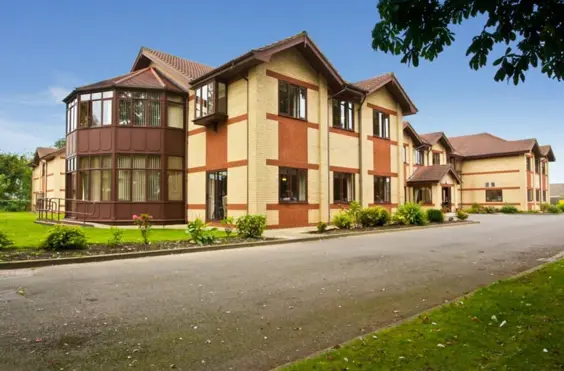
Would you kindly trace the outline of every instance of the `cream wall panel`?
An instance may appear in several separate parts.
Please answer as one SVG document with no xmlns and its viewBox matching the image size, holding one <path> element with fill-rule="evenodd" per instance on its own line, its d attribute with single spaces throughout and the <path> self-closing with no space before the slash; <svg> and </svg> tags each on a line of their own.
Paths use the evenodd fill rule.
<svg viewBox="0 0 564 371">
<path fill-rule="evenodd" d="M 279 201 L 278 179 L 279 177 L 278 167 L 274 166 L 265 166 L 264 176 L 261 179 L 261 186 L 264 190 L 265 194 L 265 202 L 268 204 L 277 204 Z"/>
<path fill-rule="evenodd" d="M 188 159 L 188 168 L 198 167 L 206 165 L 206 133 L 198 133 L 200 134 L 192 135 L 188 136 L 188 146 L 189 150 Z"/>
<path fill-rule="evenodd" d="M 398 178 L 396 177 L 391 177 L 390 179 L 391 193 L 391 204 L 395 204 L 399 203 L 400 196 L 399 195 L 399 185 Z M 402 188 L 403 190 L 403 185 Z"/>
<path fill-rule="evenodd" d="M 228 113 L 228 117 L 234 117 L 242 115 L 247 113 L 247 82 L 243 79 L 239 79 L 228 85 L 227 89 L 228 99 L 227 103 Z"/>
<path fill-rule="evenodd" d="M 320 148 L 319 131 L 318 129 L 308 128 L 307 132 L 308 138 L 307 137 L 308 149 L 308 163 L 313 164 L 320 164 Z"/>
<path fill-rule="evenodd" d="M 279 159 L 279 147 L 278 122 L 273 120 L 266 120 L 265 134 L 265 138 L 262 139 L 267 142 L 266 151 L 266 159 Z"/>
<path fill-rule="evenodd" d="M 320 192 L 319 181 L 320 179 L 319 170 L 314 170 L 310 169 L 308 172 L 308 202 L 311 203 L 316 204 L 320 203 L 321 196 Z"/>
<path fill-rule="evenodd" d="M 199 125 L 195 125 L 193 122 L 195 109 L 195 99 L 190 100 L 190 98 L 187 103 L 187 127 L 188 131 L 190 131 L 196 129 L 203 127 Z M 195 92 L 194 90 L 190 90 L 189 92 L 189 96 L 195 96 Z"/>
<path fill-rule="evenodd" d="M 466 191 L 462 190 L 462 202 L 464 207 L 468 207 L 471 203 L 487 204 L 485 194 L 486 196 L 486 190 L 478 190 Z M 505 189 L 507 190 L 503 190 L 503 203 L 519 203 L 522 208 L 527 204 L 523 204 L 523 192 L 527 192 L 522 190 L 509 190 Z M 499 205 L 494 205 L 495 207 L 499 207 Z"/>
<path fill-rule="evenodd" d="M 357 138 L 335 133 L 330 133 L 329 146 L 330 144 L 330 165 L 333 166 L 345 167 L 359 169 L 359 153 L 358 149 L 359 143 L 359 139 Z"/>
<path fill-rule="evenodd" d="M 206 204 L 206 173 L 203 171 L 200 172 L 192 173 L 187 173 L 187 204 Z"/>
<path fill-rule="evenodd" d="M 205 220 L 206 216 L 206 211 L 202 209 L 200 210 L 187 210 L 187 220 L 189 221 L 193 221 L 197 219 Z"/>
<path fill-rule="evenodd" d="M 247 166 L 241 166 L 227 169 L 228 175 L 227 188 L 228 204 L 247 204 Z"/>
<path fill-rule="evenodd" d="M 386 108 L 393 111 L 396 111 L 396 102 L 393 97 L 385 87 L 384 87 L 371 94 L 366 98 L 366 102 Z"/>
<path fill-rule="evenodd" d="M 227 147 L 228 153 L 228 161 L 234 161 L 243 160 L 247 159 L 247 120 L 228 125 Z M 197 136 L 202 134 L 198 134 Z"/>
<path fill-rule="evenodd" d="M 490 174 L 486 174 L 472 175 L 462 176 L 463 184 L 463 188 L 484 188 L 486 183 L 495 183 L 495 187 L 513 187 L 518 186 L 523 187 L 523 175 L 520 171 L 519 173 L 510 173 Z"/>
<path fill-rule="evenodd" d="M 308 221 L 310 224 L 317 223 L 320 221 L 320 211 L 318 210 L 308 210 Z"/>
<path fill-rule="evenodd" d="M 277 210 L 268 210 L 266 211 L 267 225 L 278 225 L 279 223 L 279 211 Z"/>
<path fill-rule="evenodd" d="M 235 220 L 241 217 L 246 215 L 248 213 L 244 210 L 228 210 L 228 216 L 233 217 Z"/>
<path fill-rule="evenodd" d="M 513 170 L 518 169 L 523 171 L 525 166 L 525 161 L 524 156 L 512 156 L 506 157 L 472 160 L 464 160 L 462 166 L 462 173 L 475 172 L 495 171 L 508 170 Z"/>
</svg>

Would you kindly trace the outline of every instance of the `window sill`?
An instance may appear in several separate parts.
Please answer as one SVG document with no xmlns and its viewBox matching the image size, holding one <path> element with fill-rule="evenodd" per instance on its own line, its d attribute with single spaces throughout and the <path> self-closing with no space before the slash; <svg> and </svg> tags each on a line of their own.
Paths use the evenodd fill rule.
<svg viewBox="0 0 564 371">
<path fill-rule="evenodd" d="M 337 126 L 332 126 L 333 129 L 349 132 L 354 133 L 356 133 L 354 129 L 354 127 L 350 129 Z"/>
<path fill-rule="evenodd" d="M 383 140 L 390 141 L 392 140 L 388 137 L 383 137 L 374 135 L 370 135 L 369 133 L 368 137 L 370 138 Z"/>
<path fill-rule="evenodd" d="M 193 123 L 196 125 L 204 126 L 208 126 L 214 124 L 218 124 L 227 120 L 228 116 L 226 113 L 215 112 L 215 113 L 210 114 L 205 116 L 193 119 Z"/>
<path fill-rule="evenodd" d="M 308 202 L 306 201 L 291 201 L 279 200 L 279 204 L 287 204 L 291 205 L 296 204 L 308 204 Z"/>
<path fill-rule="evenodd" d="M 292 116 L 288 114 L 280 113 L 279 111 L 278 116 L 291 119 L 307 122 L 307 118 L 301 118 Z"/>
</svg>

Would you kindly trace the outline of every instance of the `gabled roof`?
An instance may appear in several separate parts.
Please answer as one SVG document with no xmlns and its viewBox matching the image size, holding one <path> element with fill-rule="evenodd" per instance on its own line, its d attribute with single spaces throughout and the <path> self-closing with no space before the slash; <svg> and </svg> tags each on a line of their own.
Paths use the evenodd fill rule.
<svg viewBox="0 0 564 371">
<path fill-rule="evenodd" d="M 439 142 L 439 141 L 451 152 L 455 151 L 454 150 L 454 149 L 448 138 L 445 134 L 444 132 L 436 132 L 432 133 L 422 134 L 420 136 L 426 144 L 430 145 L 431 146 Z"/>
<path fill-rule="evenodd" d="M 412 139 L 415 143 L 417 148 L 418 147 L 425 144 L 426 144 L 423 140 L 408 121 L 404 121 L 403 123 L 403 127 L 404 133 L 407 133 Z"/>
<path fill-rule="evenodd" d="M 60 148 L 48 147 L 37 147 L 36 152 L 35 150 L 33 161 L 29 165 L 36 166 L 39 164 L 40 160 L 49 160 L 57 155 L 57 154 L 66 152 L 65 151 L 65 147 Z"/>
<path fill-rule="evenodd" d="M 409 115 L 417 113 L 417 109 L 399 82 L 393 73 L 388 73 L 354 83 L 352 84 L 368 94 L 370 94 L 386 86 L 388 90 L 401 105 L 404 115 Z"/>
<path fill-rule="evenodd" d="M 182 89 L 156 69 L 151 67 L 141 69 L 127 74 L 118 76 L 95 83 L 76 88 L 64 99 L 66 101 L 76 93 L 99 90 L 109 88 L 133 88 L 152 89 L 165 90 L 174 92 L 183 93 Z"/>
<path fill-rule="evenodd" d="M 543 145 L 539 147 L 541 154 L 549 160 L 547 161 L 553 162 L 555 161 L 555 157 L 551 146 L 549 145 Z"/>
<path fill-rule="evenodd" d="M 482 133 L 478 134 L 462 136 L 449 138 L 451 143 L 458 154 L 466 158 L 481 158 L 507 156 L 531 152 L 532 151 L 538 155 L 542 156 L 539 145 L 535 139 L 528 139 L 509 141 L 493 135 L 489 133 Z"/>
<path fill-rule="evenodd" d="M 453 176 L 458 183 L 461 183 L 461 180 L 459 176 L 449 163 L 446 165 L 439 165 L 425 166 L 417 168 L 416 170 L 407 181 L 407 185 L 412 185 L 426 183 L 435 183 L 440 182 L 445 175 L 449 173 Z"/>
</svg>

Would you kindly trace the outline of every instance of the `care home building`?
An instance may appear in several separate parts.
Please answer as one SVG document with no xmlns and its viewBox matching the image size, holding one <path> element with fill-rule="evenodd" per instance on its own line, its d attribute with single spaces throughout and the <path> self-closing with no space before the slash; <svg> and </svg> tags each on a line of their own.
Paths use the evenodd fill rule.
<svg viewBox="0 0 564 371">
<path fill-rule="evenodd" d="M 286 39 L 250 51 L 214 68 L 148 48 L 141 49 L 129 73 L 76 89 L 64 100 L 67 104 L 66 189 L 67 210 L 88 214 L 90 220 L 111 223 L 130 222 L 132 214 L 149 212 L 157 222 L 180 223 L 198 218 L 216 222 L 227 216 L 238 217 L 247 214 L 265 214 L 269 228 L 304 226 L 327 220 L 354 199 L 364 206 L 381 205 L 391 210 L 407 200 L 452 209 L 481 199 L 471 191 L 462 191 L 466 175 L 481 171 L 462 168 L 473 157 L 441 133 L 419 135 L 403 118 L 417 112 L 415 105 L 392 73 L 353 83 L 347 82 L 304 31 Z M 530 183 L 511 183 L 511 187 L 542 187 L 543 179 L 532 166 Z M 520 153 L 521 158 L 549 159 L 535 143 L 527 152 Z M 494 165 L 485 165 L 487 171 L 501 171 Z"/>
<path fill-rule="evenodd" d="M 31 187 L 32 191 L 31 198 L 31 206 L 32 210 L 36 210 L 37 206 L 37 199 L 50 198 L 65 199 L 65 147 L 60 149 L 47 147 L 38 147 L 35 152 L 31 163 L 32 171 Z"/>
</svg>

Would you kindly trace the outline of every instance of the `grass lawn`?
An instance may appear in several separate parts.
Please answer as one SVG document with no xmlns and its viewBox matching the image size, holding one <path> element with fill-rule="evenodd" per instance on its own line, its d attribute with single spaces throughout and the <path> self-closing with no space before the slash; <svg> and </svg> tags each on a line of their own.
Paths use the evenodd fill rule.
<svg viewBox="0 0 564 371">
<path fill-rule="evenodd" d="M 526 276 L 495 283 L 462 300 L 423 314 L 417 318 L 398 326 L 373 333 L 352 341 L 339 348 L 296 363 L 283 369 L 287 371 L 314 370 L 475 370 L 481 369 L 494 370 L 555 370 L 564 368 L 564 260 L 560 260 Z"/>
<path fill-rule="evenodd" d="M 37 248 L 45 238 L 52 227 L 33 223 L 36 219 L 36 215 L 29 212 L 0 212 L 0 231 L 6 232 L 9 238 L 14 242 L 14 246 L 18 248 Z M 149 238 L 152 242 L 186 240 L 188 237 L 184 230 L 162 229 L 156 228 L 151 231 Z M 81 227 L 86 235 L 88 243 L 105 243 L 110 239 L 111 233 L 109 229 L 105 229 L 88 227 Z M 140 232 L 136 229 L 124 229 L 122 242 L 142 242 Z M 217 231 L 217 237 L 224 237 L 225 233 L 222 231 Z"/>
</svg>

